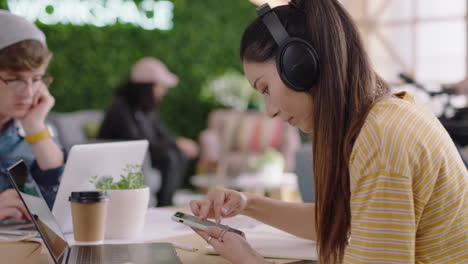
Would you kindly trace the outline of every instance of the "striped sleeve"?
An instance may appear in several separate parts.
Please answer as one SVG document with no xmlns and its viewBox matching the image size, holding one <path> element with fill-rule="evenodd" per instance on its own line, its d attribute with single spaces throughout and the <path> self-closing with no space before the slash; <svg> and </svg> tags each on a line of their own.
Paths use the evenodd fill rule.
<svg viewBox="0 0 468 264">
<path fill-rule="evenodd" d="M 411 184 L 411 180 L 406 176 L 392 174 L 386 171 L 378 171 L 378 172 L 361 177 L 359 182 L 356 182 L 352 191 L 351 200 L 351 212 L 352 216 L 351 237 L 346 252 L 345 259 L 345 263 L 414 263 L 415 249 L 415 239 L 416 227 Z"/>
</svg>

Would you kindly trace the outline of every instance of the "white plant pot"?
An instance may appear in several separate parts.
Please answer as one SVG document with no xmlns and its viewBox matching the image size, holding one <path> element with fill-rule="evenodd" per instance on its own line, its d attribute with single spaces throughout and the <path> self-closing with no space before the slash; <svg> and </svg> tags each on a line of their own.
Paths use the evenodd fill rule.
<svg viewBox="0 0 468 264">
<path fill-rule="evenodd" d="M 149 200 L 149 186 L 141 189 L 115 190 L 106 190 L 109 196 L 110 200 L 108 204 L 108 210 L 107 215 L 105 239 L 133 239 L 137 238 L 141 235 L 145 221 L 145 216 L 147 211 Z"/>
</svg>

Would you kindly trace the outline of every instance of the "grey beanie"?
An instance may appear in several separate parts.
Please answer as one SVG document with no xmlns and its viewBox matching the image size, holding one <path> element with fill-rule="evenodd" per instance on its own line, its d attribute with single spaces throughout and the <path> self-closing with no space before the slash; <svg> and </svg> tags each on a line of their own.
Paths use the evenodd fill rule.
<svg viewBox="0 0 468 264">
<path fill-rule="evenodd" d="M 37 40 L 46 46 L 46 39 L 44 34 L 37 26 L 25 19 L 21 17 L 11 13 L 5 10 L 0 10 L 0 50 L 5 48 L 13 44 L 26 40 Z"/>
</svg>

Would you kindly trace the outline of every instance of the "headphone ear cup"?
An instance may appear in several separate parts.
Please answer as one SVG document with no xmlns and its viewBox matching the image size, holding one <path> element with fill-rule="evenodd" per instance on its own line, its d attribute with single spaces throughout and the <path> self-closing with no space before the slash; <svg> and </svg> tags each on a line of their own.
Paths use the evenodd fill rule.
<svg viewBox="0 0 468 264">
<path fill-rule="evenodd" d="M 314 84 L 318 81 L 319 73 L 319 63 L 317 54 L 314 48 L 304 40 L 296 38 L 291 38 L 281 46 L 276 61 L 279 74 L 281 78 L 287 86 L 296 91 L 307 91 L 311 89 Z"/>
</svg>

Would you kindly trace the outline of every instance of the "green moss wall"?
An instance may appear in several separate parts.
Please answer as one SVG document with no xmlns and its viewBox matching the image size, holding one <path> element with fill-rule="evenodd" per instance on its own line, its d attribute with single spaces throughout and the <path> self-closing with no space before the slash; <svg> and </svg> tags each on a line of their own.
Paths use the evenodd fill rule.
<svg viewBox="0 0 468 264">
<path fill-rule="evenodd" d="M 48 44 L 54 55 L 49 71 L 55 80 L 50 89 L 57 101 L 54 111 L 68 112 L 83 109 L 104 109 L 110 104 L 115 86 L 128 76 L 132 63 L 144 56 L 154 56 L 165 62 L 171 70 L 179 76 L 180 80 L 178 87 L 170 90 L 161 107 L 162 117 L 168 127 L 177 134 L 190 137 L 195 139 L 200 131 L 205 127 L 207 114 L 215 106 L 215 102 L 199 101 L 199 94 L 201 87 L 205 81 L 230 69 L 241 71 L 241 66 L 238 57 L 238 50 L 241 34 L 246 26 L 255 16 L 255 6 L 246 0 L 232 0 L 228 1 L 212 0 L 174 0 L 174 27 L 171 31 L 146 30 L 127 24 L 119 24 L 107 27 L 60 25 L 39 25 L 48 37 Z M 7 9 L 6 0 L 0 0 L 0 8 Z"/>
</svg>

